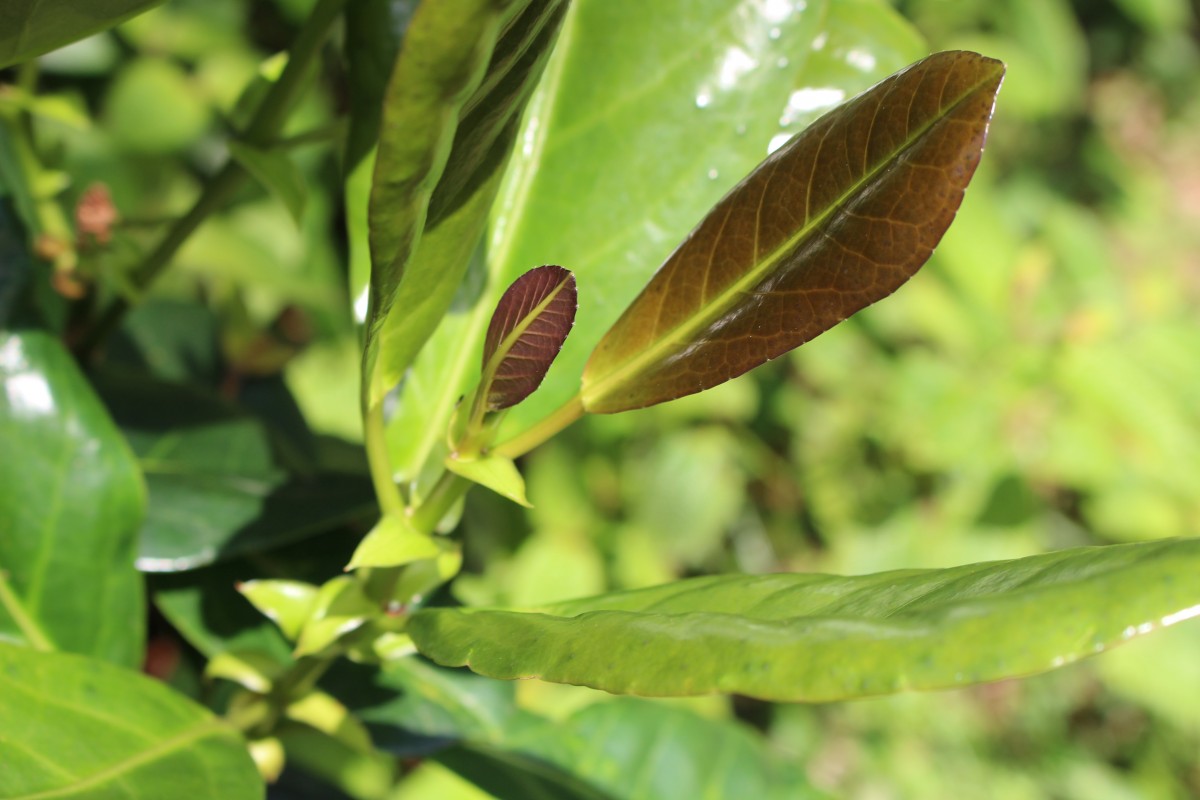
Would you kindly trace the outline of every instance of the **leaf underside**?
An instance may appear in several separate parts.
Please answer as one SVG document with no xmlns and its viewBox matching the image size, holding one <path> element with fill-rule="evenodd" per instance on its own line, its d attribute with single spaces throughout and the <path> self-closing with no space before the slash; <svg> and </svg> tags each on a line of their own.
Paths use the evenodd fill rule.
<svg viewBox="0 0 1200 800">
<path fill-rule="evenodd" d="M 979 158 L 1004 70 L 1002 63 L 971 52 L 936 53 L 889 78 L 826 115 L 778 150 L 724 197 L 675 252 L 597 346 L 584 371 L 582 396 L 586 410 L 597 413 L 613 413 L 652 405 L 714 387 L 792 349 L 895 290 L 923 265 L 953 219 Z"/>
<path fill-rule="evenodd" d="M 585 685 L 615 693 L 660 696 L 735 693 L 777 701 L 829 701 L 918 689 L 935 689 L 1032 674 L 1052 669 L 1153 630 L 1200 614 L 1200 540 L 1179 540 L 1064 551 L 1009 561 L 991 562 L 940 570 L 908 570 L 853 577 L 812 574 L 732 575 L 698 578 L 664 586 L 560 603 L 540 613 L 446 608 L 422 610 L 413 616 L 408 629 L 421 653 L 446 666 L 467 666 L 483 676 L 505 679 L 537 677 L 548 681 Z"/>
<path fill-rule="evenodd" d="M 523 400 L 538 387 L 560 350 L 573 325 L 577 304 L 576 281 L 570 271 L 556 265 L 546 265 L 529 271 L 510 286 L 499 302 L 487 330 L 483 354 L 483 374 L 488 383 L 485 388 L 488 410 L 496 411 L 511 407 Z"/>
</svg>

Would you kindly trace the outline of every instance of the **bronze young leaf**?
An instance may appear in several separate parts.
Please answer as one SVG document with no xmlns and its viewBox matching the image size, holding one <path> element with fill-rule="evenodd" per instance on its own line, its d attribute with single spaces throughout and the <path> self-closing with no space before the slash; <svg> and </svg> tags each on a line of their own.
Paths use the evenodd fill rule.
<svg viewBox="0 0 1200 800">
<path fill-rule="evenodd" d="M 571 272 L 559 266 L 547 265 L 526 272 L 509 287 L 501 298 L 489 324 L 483 352 L 483 374 L 480 390 L 490 412 L 506 409 L 522 401 L 538 387 L 560 350 L 573 325 L 577 306 L 576 281 Z"/>
<path fill-rule="evenodd" d="M 829 113 L 778 150 L 729 192 L 675 251 L 593 351 L 583 373 L 582 402 L 587 412 L 612 413 L 653 405 L 710 388 L 790 350 L 894 291 L 923 265 L 953 219 L 977 165 L 1004 70 L 1003 63 L 971 52 L 942 52 L 915 63 Z"/>
</svg>

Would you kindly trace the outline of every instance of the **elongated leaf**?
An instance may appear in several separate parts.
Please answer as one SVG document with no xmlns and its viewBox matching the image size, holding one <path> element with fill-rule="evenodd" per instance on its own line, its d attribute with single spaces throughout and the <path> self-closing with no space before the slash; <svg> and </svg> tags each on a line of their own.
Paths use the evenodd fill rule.
<svg viewBox="0 0 1200 800">
<path fill-rule="evenodd" d="M 801 129 L 817 115 L 925 54 L 919 35 L 883 0 L 810 0 L 806 3 L 765 3 L 753 0 L 574 0 L 544 79 L 531 101 L 489 229 L 485 279 L 469 276 L 474 292 L 464 291 L 408 373 L 389 431 L 393 466 L 410 480 L 442 462 L 441 444 L 456 400 L 471 389 L 477 378 L 476 363 L 492 311 L 503 289 L 536 263 L 567 263 L 585 288 L 577 324 L 538 392 L 509 412 L 498 437 L 501 441 L 535 424 L 578 392 L 579 378 L 591 350 L 678 243 L 735 182 L 755 167 L 777 141 Z"/>
<path fill-rule="evenodd" d="M 372 149 L 378 139 L 381 111 L 389 74 L 396 61 L 405 32 L 417 5 L 417 0 L 358 0 L 347 5 L 344 16 L 345 22 L 344 53 L 347 69 L 347 88 L 350 106 L 349 125 L 345 153 L 346 171 L 353 170 Z"/>
<path fill-rule="evenodd" d="M 1200 539 L 1067 550 L 1018 560 L 984 563 L 942 570 L 908 570 L 857 577 L 798 574 L 698 578 L 660 587 L 562 603 L 539 613 L 460 609 L 427 609 L 415 614 L 408 629 L 420 651 L 445 666 L 466 666 L 483 675 L 500 678 L 537 677 L 556 682 L 583 684 L 618 693 L 671 696 L 731 692 L 778 700 L 823 701 L 888 693 L 908 689 L 932 689 L 1037 673 L 1095 653 L 1152 630 L 1200 614 Z"/>
<path fill-rule="evenodd" d="M 0 638 L 15 638 L 44 649 L 58 649 L 87 654 L 132 667 L 141 660 L 144 624 L 143 586 L 133 564 L 138 530 L 145 508 L 145 490 L 132 453 L 74 362 L 59 341 L 42 332 L 0 333 L 0 594 Z"/>
<path fill-rule="evenodd" d="M 502 297 L 494 313 L 486 335 L 483 353 L 483 383 L 481 390 L 487 398 L 487 409 L 494 411 L 508 408 L 522 401 L 538 387 L 570 332 L 577 307 L 577 294 L 574 276 L 560 266 L 549 265 L 532 269 L 512 284 Z"/>
<path fill-rule="evenodd" d="M 93 2 L 79 3 L 68 0 L 8 0 L 0 6 L 0 68 L 37 56 L 115 25 L 158 4 L 162 0 L 97 0 Z"/>
<path fill-rule="evenodd" d="M 995 98 L 1004 72 L 1002 63 L 969 52 L 947 52 L 928 57 L 825 116 L 775 152 L 720 202 L 675 252 L 597 346 L 584 370 L 582 395 L 585 409 L 606 414 L 649 406 L 715 386 L 792 349 L 895 290 L 924 264 L 954 217 L 982 150 Z"/>
<path fill-rule="evenodd" d="M 451 250 L 454 259 L 426 258 L 414 260 L 423 231 L 457 216 L 462 227 L 459 234 L 468 256 L 478 240 L 516 134 L 519 117 L 547 59 L 566 6 L 560 0 L 456 0 L 444 3 L 424 3 L 414 13 L 386 95 L 370 205 L 371 298 L 365 371 L 368 403 L 375 403 L 394 386 L 449 307 L 469 259 Z"/>
<path fill-rule="evenodd" d="M 114 797 L 154 799 L 173 797 L 219 800 L 240 800 L 264 796 L 263 787 L 240 734 L 207 711 L 159 682 L 97 660 L 66 654 L 47 654 L 0 643 L 0 695 L 3 699 L 0 729 L 0 797 Z"/>
</svg>

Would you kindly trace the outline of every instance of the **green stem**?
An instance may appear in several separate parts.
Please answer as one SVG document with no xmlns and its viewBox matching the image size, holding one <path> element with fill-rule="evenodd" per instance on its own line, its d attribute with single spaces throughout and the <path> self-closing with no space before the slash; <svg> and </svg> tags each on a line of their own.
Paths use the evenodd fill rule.
<svg viewBox="0 0 1200 800">
<path fill-rule="evenodd" d="M 261 147 L 268 145 L 277 137 L 300 92 L 324 41 L 347 0 L 320 0 L 309 16 L 297 37 L 289 54 L 288 62 L 279 78 L 270 88 L 241 138 L 248 144 Z M 145 290 L 163 271 L 182 245 L 206 218 L 229 201 L 248 176 L 237 163 L 230 160 L 207 185 L 189 212 L 177 221 L 162 240 L 131 273 L 130 281 L 136 291 Z M 86 358 L 115 329 L 131 306 L 129 297 L 116 297 L 83 338 L 78 349 L 80 356 Z"/>
<path fill-rule="evenodd" d="M 428 495 L 411 513 L 411 522 L 416 529 L 423 532 L 431 533 L 454 505 L 472 485 L 470 481 L 446 469 L 441 475 Z"/>
<path fill-rule="evenodd" d="M 554 436 L 582 417 L 585 412 L 581 396 L 577 395 L 554 412 L 529 429 L 493 448 L 492 453 L 501 457 L 514 458 L 523 455 Z"/>
<path fill-rule="evenodd" d="M 380 508 L 385 514 L 405 512 L 405 503 L 395 482 L 387 445 L 382 403 L 377 403 L 364 414 L 364 438 L 370 472 Z"/>
</svg>

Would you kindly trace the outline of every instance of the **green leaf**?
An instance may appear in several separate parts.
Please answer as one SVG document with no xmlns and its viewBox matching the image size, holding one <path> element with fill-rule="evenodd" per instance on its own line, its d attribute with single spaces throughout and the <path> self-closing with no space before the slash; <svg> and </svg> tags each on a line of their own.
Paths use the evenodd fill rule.
<svg viewBox="0 0 1200 800">
<path fill-rule="evenodd" d="M 218 653 L 210 658 L 204 668 L 204 676 L 210 679 L 219 678 L 231 681 L 255 693 L 264 694 L 270 691 L 275 681 L 283 675 L 286 665 L 265 652 L 252 650 L 244 651 L 234 651 L 230 650 Z"/>
<path fill-rule="evenodd" d="M 343 741 L 307 725 L 284 722 L 279 729 L 279 736 L 292 763 L 302 765 L 305 771 L 330 783 L 357 800 L 373 800 L 384 797 L 395 781 L 395 768 L 391 758 L 381 753 L 350 746 Z"/>
<path fill-rule="evenodd" d="M 645 407 L 711 388 L 789 351 L 896 289 L 923 265 L 953 219 L 980 156 L 1003 71 L 1001 62 L 963 51 L 931 55 L 828 114 L 776 151 L 722 200 L 676 250 L 595 349 L 583 372 L 583 408 L 594 413 L 611 413 Z"/>
<path fill-rule="evenodd" d="M 18 333 L 0 332 L 0 441 L 5 449 L 0 461 L 0 637 L 18 639 L 41 649 L 61 649 L 95 656 L 132 667 L 141 661 L 144 633 L 144 599 L 141 578 L 133 567 L 137 531 L 145 509 L 145 489 L 130 450 L 61 342 L 43 333 L 26 331 Z"/>
<path fill-rule="evenodd" d="M 441 552 L 441 548 L 432 536 L 413 527 L 406 516 L 399 514 L 390 514 L 383 517 L 361 542 L 347 566 L 347 570 L 369 567 L 382 567 L 399 566 L 423 559 L 437 558 Z"/>
<path fill-rule="evenodd" d="M 263 797 L 264 789 L 240 735 L 206 710 L 159 682 L 101 661 L 65 654 L 46 654 L 0 643 L 0 690 L 5 712 L 0 718 L 0 797 L 113 797 L 154 799 L 170 797 L 222 800 Z"/>
<path fill-rule="evenodd" d="M 616 693 L 672 696 L 727 692 L 785 701 L 826 701 L 916 689 L 936 689 L 1046 671 L 1200 613 L 1200 539 L 1066 550 L 1012 561 L 991 562 L 941 570 L 907 570 L 856 577 L 798 574 L 716 576 L 558 604 L 539 613 L 462 609 L 425 609 L 412 616 L 408 630 L 421 652 L 445 666 L 467 666 L 482 675 L 506 679 L 526 677 L 586 685 Z"/>
<path fill-rule="evenodd" d="M 262 613 L 274 622 L 287 638 L 294 641 L 299 635 L 305 622 L 310 614 L 317 595 L 317 587 L 309 583 L 293 580 L 251 580 L 238 585 L 238 591 Z"/>
<path fill-rule="evenodd" d="M 291 660 L 291 646 L 278 627 L 249 603 L 235 588 L 239 580 L 247 577 L 248 566 L 237 561 L 228 561 L 200 570 L 149 576 L 154 605 L 187 642 L 209 658 L 224 652 L 263 651 L 284 664 Z"/>
<path fill-rule="evenodd" d="M 420 5 L 412 19 L 385 97 L 382 126 L 370 202 L 371 302 L 364 368 L 364 397 L 373 406 L 397 383 L 449 307 L 481 233 L 516 133 L 520 114 L 548 56 L 565 8 L 558 0 L 457 0 Z M 421 255 L 423 231 L 444 226 L 455 219 L 454 246 L 432 257 Z"/>
<path fill-rule="evenodd" d="M 571 773 L 570 768 L 547 763 L 541 759 L 483 744 L 464 743 L 436 754 L 434 759 L 498 800 L 614 800 L 619 796 L 601 791 Z"/>
<path fill-rule="evenodd" d="M 364 519 L 377 512 L 373 491 L 366 476 L 329 472 L 290 475 L 264 423 L 204 392 L 135 375 L 109 374 L 97 377 L 96 385 L 137 454 L 149 488 L 149 511 L 142 531 L 137 563 L 140 569 L 154 572 L 192 569 L 235 555 L 274 548 L 350 521 Z"/>
<path fill-rule="evenodd" d="M 435 757 L 499 797 L 537 796 L 516 794 L 491 781 L 509 771 L 502 768 L 505 760 L 516 760 L 516 779 L 527 765 L 556 766 L 590 786 L 592 792 L 608 797 L 629 798 L 721 797 L 726 798 L 801 798 L 819 795 L 809 787 L 799 767 L 770 756 L 762 739 L 738 723 L 703 718 L 685 709 L 626 698 L 592 704 L 562 720 L 536 722 L 514 730 L 500 747 L 512 748 L 516 753 L 495 754 L 493 748 L 463 747 Z M 507 757 L 498 766 L 487 762 L 487 755 Z M 471 763 L 466 756 L 479 756 L 482 763 Z"/>
<path fill-rule="evenodd" d="M 162 0 L 97 0 L 83 4 L 65 0 L 8 0 L 0 11 L 0 68 L 40 55 L 113 26 L 160 3 Z"/>
<path fill-rule="evenodd" d="M 347 173 L 357 167 L 373 148 L 378 138 L 381 113 L 389 74 L 395 62 L 406 30 L 417 3 L 398 3 L 388 0 L 357 0 L 346 7 L 344 48 L 350 109 L 345 161 Z"/>
<path fill-rule="evenodd" d="M 345 576 L 338 576 L 328 581 L 319 589 L 314 601 L 311 614 L 299 636 L 294 653 L 297 658 L 318 653 L 331 647 L 342 637 L 358 629 L 379 610 L 364 593 L 362 583 Z"/>
<path fill-rule="evenodd" d="M 537 393 L 508 413 L 499 439 L 527 430 L 577 393 L 584 362 L 598 341 L 676 245 L 733 184 L 761 161 L 774 139 L 805 125 L 814 106 L 826 110 L 926 53 L 918 35 L 886 3 L 875 0 L 811 0 L 807 3 L 732 3 L 727 0 L 575 0 L 544 78 L 531 101 L 493 216 L 488 240 L 487 276 L 472 282 L 483 289 L 463 294 L 409 371 L 389 433 L 394 468 L 410 481 L 443 460 L 442 444 L 455 401 L 471 389 L 490 314 L 504 288 L 536 263 L 569 264 L 585 293 L 574 330 Z"/>
<path fill-rule="evenodd" d="M 284 151 L 278 149 L 268 150 L 251 146 L 232 139 L 228 144 L 230 155 L 262 186 L 277 197 L 282 202 L 297 225 L 302 223 L 307 196 L 307 186 L 300 170 Z"/>
<path fill-rule="evenodd" d="M 489 411 L 498 411 L 515 405 L 530 395 L 540 384 L 571 330 L 577 308 L 576 281 L 570 271 L 553 264 L 530 270 L 515 281 L 503 294 L 493 314 L 484 342 L 480 397 Z"/>
<path fill-rule="evenodd" d="M 457 458 L 452 455 L 446 458 L 445 467 L 453 473 L 486 487 L 522 506 L 533 507 L 526 497 L 524 481 L 512 459 L 499 456 L 487 456 L 476 458 Z"/>
<path fill-rule="evenodd" d="M 367 724 L 376 746 L 400 756 L 421 756 L 440 748 L 448 740 L 470 739 L 478 741 L 498 741 L 516 711 L 514 685 L 485 679 L 466 671 L 445 669 L 420 658 L 406 658 L 375 668 L 340 661 L 322 683 Z"/>
</svg>

